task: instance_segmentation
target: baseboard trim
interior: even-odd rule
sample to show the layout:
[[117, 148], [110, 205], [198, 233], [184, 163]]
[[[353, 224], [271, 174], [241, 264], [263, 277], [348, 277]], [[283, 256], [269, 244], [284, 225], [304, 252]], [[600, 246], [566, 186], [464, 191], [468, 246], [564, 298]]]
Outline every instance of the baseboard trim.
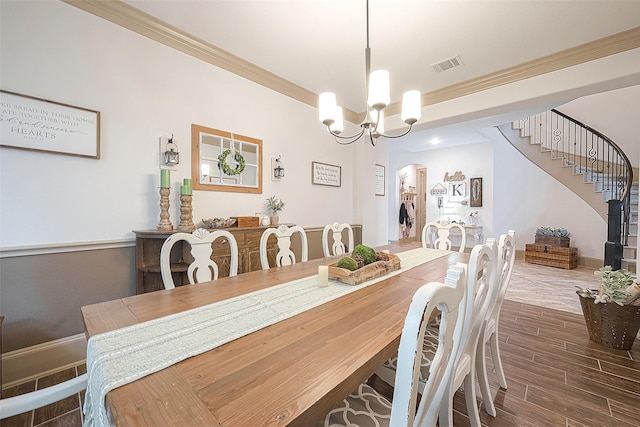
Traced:
[[86, 339], [84, 333], [75, 335], [2, 354], [2, 390], [63, 369], [83, 363], [86, 358]]

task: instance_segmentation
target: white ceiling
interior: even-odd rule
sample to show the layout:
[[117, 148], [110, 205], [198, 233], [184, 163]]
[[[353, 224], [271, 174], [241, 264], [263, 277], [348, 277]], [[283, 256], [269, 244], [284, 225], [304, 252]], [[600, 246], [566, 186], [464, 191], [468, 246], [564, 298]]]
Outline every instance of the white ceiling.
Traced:
[[[370, 0], [370, 45], [372, 52], [372, 69], [386, 68], [391, 72], [391, 102], [399, 101], [404, 91], [416, 88], [423, 93], [472, 79], [629, 29], [640, 26], [640, 0], [615, 1], [572, 0]], [[130, 5], [303, 87], [316, 93], [331, 91], [336, 93], [339, 104], [357, 112], [365, 110], [364, 50], [366, 43], [365, 0], [124, 0]], [[463, 66], [440, 73], [433, 71], [429, 65], [459, 54]], [[453, 127], [447, 130], [459, 132], [472, 139], [480, 137], [473, 129]]]

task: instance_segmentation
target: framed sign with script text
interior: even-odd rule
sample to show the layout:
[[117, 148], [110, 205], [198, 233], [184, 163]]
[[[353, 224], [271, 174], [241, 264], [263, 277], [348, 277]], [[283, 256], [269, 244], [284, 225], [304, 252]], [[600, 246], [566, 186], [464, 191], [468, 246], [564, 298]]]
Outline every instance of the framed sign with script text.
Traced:
[[385, 166], [377, 164], [375, 166], [375, 196], [385, 196]]
[[312, 184], [319, 185], [323, 185], [339, 187], [341, 186], [341, 167], [333, 165], [312, 161]]
[[0, 89], [0, 146], [85, 157], [100, 159], [100, 112], [6, 91]]

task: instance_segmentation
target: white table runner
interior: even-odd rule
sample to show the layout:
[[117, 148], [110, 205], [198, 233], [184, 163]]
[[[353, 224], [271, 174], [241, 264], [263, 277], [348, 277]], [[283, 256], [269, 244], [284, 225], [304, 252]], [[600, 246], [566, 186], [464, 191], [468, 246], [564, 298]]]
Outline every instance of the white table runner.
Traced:
[[296, 280], [186, 311], [93, 336], [88, 341], [86, 362], [88, 378], [84, 410], [84, 426], [108, 426], [110, 421], [107, 413], [106, 394], [111, 390], [168, 367], [185, 359], [205, 352], [243, 336], [373, 284], [434, 259], [447, 255], [451, 251], [418, 248], [397, 254], [401, 261], [401, 268], [387, 275], [354, 286], [331, 280], [328, 287], [319, 287], [316, 275]]

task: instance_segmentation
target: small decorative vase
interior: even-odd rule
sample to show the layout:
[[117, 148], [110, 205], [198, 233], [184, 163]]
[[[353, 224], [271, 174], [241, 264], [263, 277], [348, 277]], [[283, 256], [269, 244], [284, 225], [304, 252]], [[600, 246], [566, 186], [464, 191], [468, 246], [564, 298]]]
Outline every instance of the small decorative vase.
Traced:
[[270, 220], [270, 225], [273, 226], [277, 226], [279, 222], [279, 216], [277, 215], [271, 215]]

